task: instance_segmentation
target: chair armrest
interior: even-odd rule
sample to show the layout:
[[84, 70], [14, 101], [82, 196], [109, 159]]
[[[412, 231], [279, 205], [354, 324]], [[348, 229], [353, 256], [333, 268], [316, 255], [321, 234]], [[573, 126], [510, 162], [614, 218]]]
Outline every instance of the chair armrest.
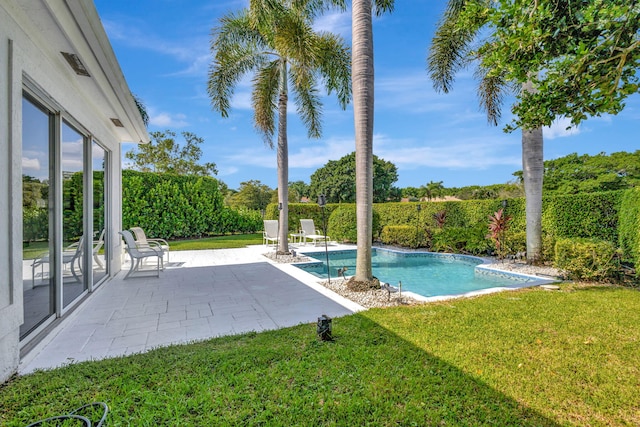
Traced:
[[150, 239], [147, 239], [148, 242], [153, 242], [166, 245], [168, 247], [169, 247], [169, 243], [164, 239], [160, 238], [154, 238]]

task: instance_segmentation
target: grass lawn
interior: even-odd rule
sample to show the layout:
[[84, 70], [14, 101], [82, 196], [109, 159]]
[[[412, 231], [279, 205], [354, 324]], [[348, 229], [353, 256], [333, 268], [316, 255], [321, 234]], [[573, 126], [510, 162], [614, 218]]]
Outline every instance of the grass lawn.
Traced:
[[258, 245], [263, 243], [262, 233], [255, 233], [253, 234], [248, 234], [220, 236], [206, 238], [183, 240], [174, 240], [169, 242], [170, 248], [171, 251], [190, 250], [218, 249], [229, 248], [241, 248], [250, 245]]
[[620, 426], [640, 425], [640, 291], [606, 286], [583, 287], [564, 285], [562, 291], [524, 290], [426, 305], [372, 310], [333, 320], [334, 342], [318, 342], [313, 324], [273, 331], [221, 338], [193, 344], [158, 349], [149, 353], [95, 362], [87, 362], [16, 378], [0, 387], [0, 426], [22, 426], [40, 418], [65, 413], [88, 402], [103, 401], [109, 405], [108, 425], [157, 426], [265, 426], [414, 426], [554, 426], [561, 425]]

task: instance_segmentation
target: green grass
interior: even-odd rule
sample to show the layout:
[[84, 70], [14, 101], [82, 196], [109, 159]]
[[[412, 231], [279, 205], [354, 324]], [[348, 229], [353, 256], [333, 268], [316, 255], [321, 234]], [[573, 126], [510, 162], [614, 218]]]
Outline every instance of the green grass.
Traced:
[[[169, 242], [171, 251], [192, 250], [219, 249], [230, 248], [241, 248], [250, 245], [258, 245], [263, 243], [262, 234], [258, 233], [253, 234], [231, 235], [196, 239], [182, 240], [174, 240]], [[33, 259], [48, 252], [48, 242], [32, 242], [23, 248], [23, 259]]]
[[108, 425], [261, 426], [400, 426], [551, 426], [564, 425], [619, 426], [640, 424], [640, 292], [629, 288], [563, 286], [563, 291], [525, 290], [419, 306], [372, 310], [333, 320], [335, 342], [318, 342], [313, 324], [262, 333], [220, 338], [194, 344], [157, 349], [149, 353], [108, 360], [82, 363], [13, 379], [0, 389], [0, 426], [20, 426], [47, 416], [64, 413], [87, 402], [104, 401], [110, 406]]
[[256, 233], [252, 234], [248, 234], [220, 236], [206, 238], [183, 240], [174, 240], [169, 242], [171, 251], [190, 250], [219, 249], [228, 248], [240, 248], [245, 247], [248, 245], [258, 245], [263, 243], [262, 234], [260, 233]]

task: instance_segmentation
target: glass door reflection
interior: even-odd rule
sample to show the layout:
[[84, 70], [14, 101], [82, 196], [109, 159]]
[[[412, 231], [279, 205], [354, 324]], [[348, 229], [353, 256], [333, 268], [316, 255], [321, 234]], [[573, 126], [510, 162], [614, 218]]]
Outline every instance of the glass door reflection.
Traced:
[[62, 181], [63, 237], [62, 269], [63, 273], [62, 281], [63, 285], [62, 289], [63, 307], [66, 307], [87, 289], [87, 281], [83, 274], [84, 262], [85, 244], [91, 244], [91, 240], [85, 243], [84, 226], [84, 209], [83, 205], [84, 185], [84, 152], [85, 136], [63, 121], [61, 128], [61, 159]]
[[55, 284], [52, 265], [52, 239], [50, 234], [53, 218], [51, 210], [53, 206], [53, 194], [49, 190], [53, 175], [50, 159], [53, 142], [53, 132], [54, 114], [25, 94], [22, 101], [22, 174], [23, 216], [23, 296], [24, 322], [20, 327], [20, 338], [22, 339], [55, 313]]
[[107, 275], [108, 261], [107, 245], [105, 241], [106, 231], [106, 217], [107, 213], [106, 204], [106, 197], [105, 172], [107, 164], [107, 152], [95, 140], [92, 144], [92, 159], [93, 179], [92, 183], [93, 195], [93, 230], [94, 236], [92, 250], [92, 267], [94, 288]]

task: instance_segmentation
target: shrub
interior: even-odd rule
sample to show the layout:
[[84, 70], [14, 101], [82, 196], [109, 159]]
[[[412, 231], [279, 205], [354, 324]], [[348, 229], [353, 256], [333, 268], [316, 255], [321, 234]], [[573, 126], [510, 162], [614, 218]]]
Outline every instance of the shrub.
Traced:
[[[356, 208], [355, 204], [339, 204], [329, 217], [328, 224], [328, 235], [333, 239], [337, 241], [356, 243], [357, 241], [357, 227]], [[379, 225], [380, 221], [379, 216], [374, 210], [373, 215], [372, 240], [378, 236], [380, 231]]]
[[640, 188], [635, 188], [627, 191], [623, 194], [619, 215], [619, 244], [623, 253], [623, 257], [628, 260], [632, 260], [636, 268], [636, 272], [640, 271]]
[[382, 230], [380, 238], [383, 244], [395, 245], [412, 248], [427, 247], [429, 242], [428, 235], [428, 231], [426, 230], [410, 226], [385, 226]]
[[596, 239], [578, 238], [563, 238], [557, 240], [555, 248], [555, 266], [566, 271], [571, 279], [595, 281], [609, 279], [615, 277], [620, 268], [619, 259], [619, 253], [615, 245], [610, 242]]
[[505, 248], [505, 254], [512, 254], [522, 253], [526, 252], [526, 231], [514, 231], [510, 229], [505, 234], [503, 240], [503, 244]]
[[486, 238], [487, 231], [485, 223], [469, 227], [448, 227], [434, 230], [432, 238], [432, 249], [439, 252], [462, 253], [477, 255], [485, 255], [491, 250], [492, 246], [491, 241]]

